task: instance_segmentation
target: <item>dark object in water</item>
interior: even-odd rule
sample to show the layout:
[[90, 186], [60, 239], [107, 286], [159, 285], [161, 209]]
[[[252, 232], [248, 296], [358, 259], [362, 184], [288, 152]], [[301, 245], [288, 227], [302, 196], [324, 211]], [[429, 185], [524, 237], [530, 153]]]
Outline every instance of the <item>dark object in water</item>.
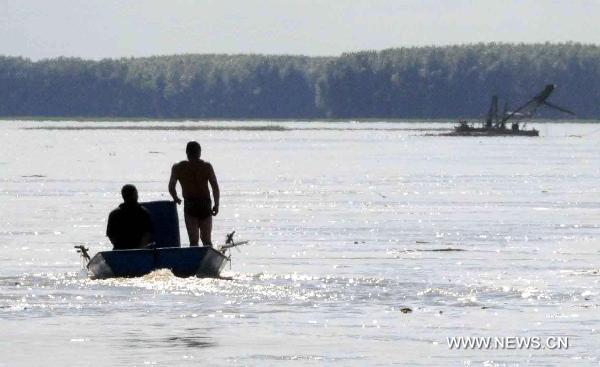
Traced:
[[[153, 244], [141, 249], [106, 251], [99, 252], [87, 262], [87, 268], [92, 279], [102, 279], [116, 277], [139, 277], [159, 269], [170, 269], [177, 277], [220, 277], [220, 273], [230, 259], [226, 252], [234, 247], [248, 242], [233, 242], [233, 233], [229, 234], [225, 245], [217, 249], [209, 247], [191, 247], [181, 248], [177, 210], [175, 203], [171, 201], [156, 201], [141, 204], [148, 210], [154, 227]], [[87, 249], [77, 246], [80, 253], [87, 256]]]
[[513, 123], [511, 130], [503, 126], [497, 127], [477, 127], [470, 125], [464, 120], [459, 122], [459, 125], [455, 127], [454, 131], [445, 135], [452, 136], [539, 136], [539, 131], [535, 129], [527, 130], [520, 129], [518, 123]]
[[[432, 249], [428, 251], [436, 252], [458, 252], [465, 251], [464, 249], [454, 248], [441, 248], [437, 249]], [[423, 251], [427, 251], [428, 250], [421, 250]]]
[[458, 248], [436, 248], [432, 249], [411, 249], [399, 250], [399, 251], [408, 253], [417, 252], [459, 252], [466, 251], [466, 250]]
[[412, 313], [412, 309], [408, 307], [404, 307], [400, 309], [400, 312], [407, 314], [408, 313]]
[[[512, 112], [508, 112], [508, 106], [505, 104], [502, 116], [498, 116], [498, 97], [494, 95], [485, 121], [481, 127], [477, 127], [464, 120], [459, 121], [459, 125], [455, 127], [453, 132], [444, 135], [449, 136], [539, 136], [539, 131], [535, 129], [526, 130], [520, 126], [519, 122], [513, 120], [514, 118], [521, 117], [531, 117], [540, 106], [544, 105], [568, 114], [575, 115], [572, 111], [553, 104], [547, 101], [547, 100], [553, 92], [556, 86], [553, 84], [548, 84], [540, 93]], [[510, 128], [507, 127], [507, 122], [512, 119]]]

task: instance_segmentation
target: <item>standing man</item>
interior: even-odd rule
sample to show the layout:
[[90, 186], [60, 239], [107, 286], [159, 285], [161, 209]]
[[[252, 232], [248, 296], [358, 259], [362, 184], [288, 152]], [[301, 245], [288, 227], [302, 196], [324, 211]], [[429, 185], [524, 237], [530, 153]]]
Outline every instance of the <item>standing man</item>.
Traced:
[[[184, 201], [184, 213], [186, 228], [189, 236], [190, 246], [198, 246], [200, 238], [204, 246], [212, 246], [211, 238], [212, 224], [212, 216], [217, 216], [219, 209], [219, 205], [220, 191], [215, 173], [211, 164], [200, 159], [201, 153], [201, 146], [197, 141], [192, 141], [187, 144], [186, 148], [187, 160], [182, 161], [173, 165], [168, 187], [173, 200], [178, 204], [182, 202], [178, 196], [176, 188], [177, 180], [180, 184], [182, 189], [182, 194]], [[214, 206], [212, 206], [210, 192], [207, 184], [210, 184], [214, 199]]]

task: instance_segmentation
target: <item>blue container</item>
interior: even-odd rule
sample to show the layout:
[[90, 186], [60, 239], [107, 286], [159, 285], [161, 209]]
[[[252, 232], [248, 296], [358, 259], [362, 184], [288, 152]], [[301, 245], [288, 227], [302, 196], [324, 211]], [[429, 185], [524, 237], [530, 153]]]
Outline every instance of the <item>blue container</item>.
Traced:
[[172, 201], [154, 201], [141, 203], [142, 206], [148, 210], [154, 228], [153, 241], [155, 243], [155, 247], [181, 247], [180, 240], [179, 223], [176, 203]]

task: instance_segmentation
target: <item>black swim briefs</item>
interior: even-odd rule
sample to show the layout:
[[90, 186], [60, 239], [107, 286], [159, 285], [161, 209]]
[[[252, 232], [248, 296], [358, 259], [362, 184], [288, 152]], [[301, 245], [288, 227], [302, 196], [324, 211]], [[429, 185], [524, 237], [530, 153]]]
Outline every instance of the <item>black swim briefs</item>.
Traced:
[[184, 213], [190, 216], [195, 217], [199, 219], [204, 219], [210, 217], [212, 214], [212, 203], [210, 198], [193, 198], [191, 199], [184, 199]]

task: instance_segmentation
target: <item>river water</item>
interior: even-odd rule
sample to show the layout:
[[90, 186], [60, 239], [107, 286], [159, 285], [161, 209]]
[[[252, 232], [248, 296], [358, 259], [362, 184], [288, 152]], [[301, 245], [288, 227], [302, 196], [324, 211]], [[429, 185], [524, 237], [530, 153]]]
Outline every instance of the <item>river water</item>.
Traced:
[[[374, 366], [378, 365], [457, 366], [600, 365], [600, 124], [537, 123], [542, 137], [484, 138], [434, 136], [450, 125], [437, 123], [215, 122], [133, 122], [3, 121], [0, 130], [0, 366], [66, 366], [307, 365]], [[168, 199], [167, 184], [171, 164], [184, 158], [185, 142], [197, 139], [203, 146], [203, 157], [214, 165], [222, 190], [221, 213], [215, 218], [213, 238], [219, 242], [232, 229], [251, 244], [234, 253], [232, 265], [224, 272], [234, 280], [178, 279], [165, 269], [137, 279], [88, 280], [73, 246], [84, 244], [94, 252], [111, 248], [104, 235], [107, 213], [120, 203], [119, 187], [128, 182], [137, 185], [142, 201]], [[569, 349], [449, 349], [447, 337], [568, 337]]]

